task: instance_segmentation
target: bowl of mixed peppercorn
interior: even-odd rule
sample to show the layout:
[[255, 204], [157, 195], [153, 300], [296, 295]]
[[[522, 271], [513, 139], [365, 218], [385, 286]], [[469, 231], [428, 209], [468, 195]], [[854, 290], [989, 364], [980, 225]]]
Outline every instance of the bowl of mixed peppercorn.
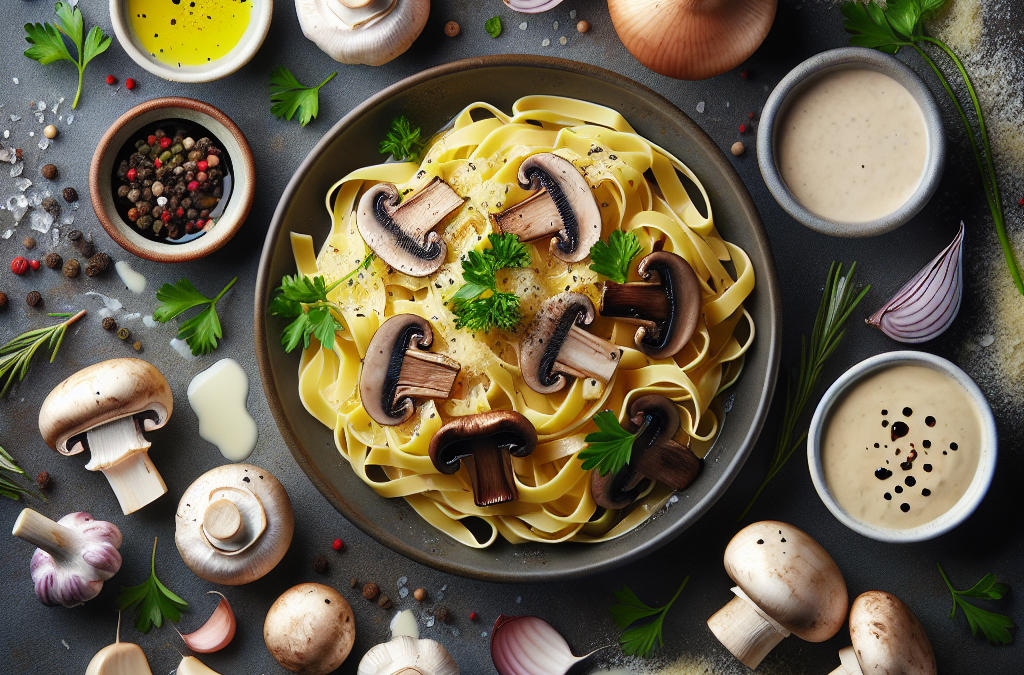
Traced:
[[220, 248], [236, 234], [248, 214], [255, 191], [255, 174], [252, 153], [242, 132], [223, 112], [208, 104], [188, 98], [162, 98], [149, 101], [129, 110], [108, 129], [95, 151], [90, 171], [90, 192], [94, 209], [105, 230], [122, 248], [142, 258], [162, 262], [177, 262], [201, 258]]

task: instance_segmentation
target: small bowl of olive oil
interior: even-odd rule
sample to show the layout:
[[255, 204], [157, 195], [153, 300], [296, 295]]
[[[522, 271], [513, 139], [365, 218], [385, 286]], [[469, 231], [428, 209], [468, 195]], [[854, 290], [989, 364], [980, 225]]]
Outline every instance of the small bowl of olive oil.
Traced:
[[233, 73], [247, 63], [259, 49], [268, 33], [273, 11], [273, 0], [167, 0], [160, 2], [149, 0], [110, 0], [110, 12], [114, 31], [121, 45], [134, 61], [148, 71], [166, 80], [189, 83], [214, 81]]

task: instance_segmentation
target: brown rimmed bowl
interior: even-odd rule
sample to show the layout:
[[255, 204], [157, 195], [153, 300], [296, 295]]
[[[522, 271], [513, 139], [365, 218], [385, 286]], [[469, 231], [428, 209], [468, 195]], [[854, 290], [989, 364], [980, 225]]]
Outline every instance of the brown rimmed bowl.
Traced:
[[[328, 501], [352, 523], [384, 545], [416, 561], [453, 574], [497, 582], [540, 582], [567, 579], [611, 569], [643, 557], [682, 533], [711, 507], [736, 477], [762, 428], [775, 386], [781, 343], [781, 300], [768, 238], [753, 202], [735, 170], [715, 144], [689, 117], [660, 95], [620, 75], [589, 65], [546, 57], [514, 55], [473, 58], [433, 68], [396, 83], [352, 110], [321, 139], [297, 170], [278, 204], [262, 253], [255, 293], [255, 344], [264, 390], [279, 428], [297, 462]], [[711, 199], [717, 227], [724, 237], [742, 247], [751, 258], [758, 284], [746, 305], [758, 331], [739, 382], [726, 396], [732, 405], [699, 478], [670, 505], [642, 526], [617, 539], [600, 544], [510, 544], [502, 540], [483, 550], [468, 548], [429, 526], [404, 500], [382, 498], [356, 476], [334, 445], [333, 433], [308, 414], [297, 396], [299, 353], [285, 354], [279, 340], [286, 322], [266, 314], [269, 297], [283, 275], [296, 273], [288, 233], [306, 233], [319, 245], [331, 229], [324, 201], [330, 185], [352, 170], [382, 161], [377, 147], [394, 117], [403, 113], [429, 133], [441, 128], [467, 104], [484, 100], [508, 112], [516, 99], [528, 94], [548, 94], [588, 100], [618, 110], [643, 135], [676, 155], [700, 177]]]
[[[125, 250], [144, 259], [165, 263], [183, 262], [204, 257], [217, 250], [229, 241], [244, 223], [251, 207], [255, 192], [255, 165], [249, 145], [241, 131], [228, 116], [214, 106], [197, 100], [180, 97], [168, 97], [150, 100], [129, 110], [114, 122], [100, 140], [90, 165], [89, 183], [91, 202], [100, 223], [113, 240]], [[124, 220], [117, 211], [112, 177], [115, 162], [123, 147], [144, 130], [153, 128], [163, 120], [182, 119], [202, 126], [212, 133], [228, 156], [232, 166], [232, 187], [225, 210], [214, 226], [205, 235], [184, 243], [164, 243], [143, 237], [132, 224]]]

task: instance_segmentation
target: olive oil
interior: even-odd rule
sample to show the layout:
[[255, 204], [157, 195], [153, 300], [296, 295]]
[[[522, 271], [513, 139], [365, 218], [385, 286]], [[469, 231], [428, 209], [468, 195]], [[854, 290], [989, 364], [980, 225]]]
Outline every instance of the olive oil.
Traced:
[[157, 60], [173, 66], [198, 66], [223, 58], [238, 44], [249, 25], [253, 3], [261, 0], [127, 0], [127, 9], [134, 32], [140, 44]]

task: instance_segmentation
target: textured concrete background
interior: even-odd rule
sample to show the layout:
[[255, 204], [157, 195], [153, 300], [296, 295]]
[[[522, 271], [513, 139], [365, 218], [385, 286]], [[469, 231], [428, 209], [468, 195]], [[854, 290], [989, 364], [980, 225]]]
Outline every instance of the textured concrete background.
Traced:
[[[263, 647], [261, 628], [266, 611], [277, 596], [296, 582], [315, 581], [332, 584], [353, 603], [358, 629], [354, 654], [338, 672], [354, 673], [361, 654], [387, 637], [390, 615], [348, 587], [350, 577], [376, 582], [395, 599], [402, 576], [411, 590], [422, 585], [457, 617], [452, 625], [421, 626], [422, 634], [445, 643], [467, 674], [492, 672], [486, 637], [497, 614], [534, 613], [554, 623], [579, 653], [614, 642], [617, 632], [607, 612], [612, 590], [628, 584], [651, 604], [666, 600], [685, 573], [692, 579], [668, 618], [659, 663], [692, 654], [710, 658], [714, 672], [745, 672], [708, 633], [703, 621], [732, 596], [720, 559], [739, 513], [764, 474], [782, 410], [779, 399], [746, 468], [720, 502], [694, 527], [655, 554], [624, 569], [568, 583], [533, 586], [493, 585], [440, 574], [393, 554], [351, 526], [317, 493], [287, 452], [266, 406], [252, 348], [252, 300], [256, 263], [279, 195], [306, 153], [332, 124], [365, 97], [422, 68], [477, 54], [539, 53], [596, 64], [627, 75], [665, 95], [699, 123], [724, 150], [741, 137], [751, 151], [734, 162], [761, 212], [772, 240], [785, 304], [785, 367], [793, 365], [801, 332], [809, 332], [830, 260], [858, 261], [859, 278], [873, 286], [823, 379], [828, 383], [852, 363], [898, 346], [860, 322], [952, 238], [960, 218], [968, 221], [968, 295], [955, 327], [925, 348], [953, 359], [984, 320], [982, 269], [998, 247], [958, 120], [946, 117], [951, 145], [940, 193], [914, 221], [887, 236], [857, 241], [833, 239], [808, 231], [785, 214], [769, 195], [755, 165], [752, 132], [740, 135], [737, 127], [762, 105], [772, 87], [790, 68], [813, 53], [847, 44], [834, 4], [784, 0], [763, 48], [738, 70], [704, 82], [679, 82], [655, 75], [638, 64], [618, 42], [602, 1], [570, 0], [543, 16], [517, 16], [496, 0], [435, 1], [427, 28], [408, 53], [382, 68], [337, 65], [301, 35], [291, 1], [278, 0], [269, 37], [256, 57], [237, 73], [215, 84], [183, 85], [162, 81], [134, 65], [117, 43], [90, 65], [75, 122], [57, 121], [62, 134], [45, 153], [36, 147], [41, 131], [29, 108], [30, 101], [67, 99], [58, 114], [67, 115], [74, 92], [74, 69], [67, 63], [43, 67], [21, 56], [25, 21], [52, 21], [52, 3], [41, 0], [4, 0], [0, 38], [0, 128], [12, 131], [6, 145], [25, 148], [25, 175], [46, 189], [38, 167], [51, 162], [61, 169], [60, 187], [73, 184], [83, 198], [74, 223], [116, 260], [128, 260], [150, 280], [145, 294], [135, 296], [114, 276], [69, 281], [47, 269], [19, 278], [7, 271], [7, 261], [22, 253], [27, 221], [0, 243], [0, 287], [12, 300], [0, 314], [0, 342], [49, 321], [21, 301], [28, 290], [42, 290], [48, 311], [100, 307], [93, 290], [122, 300], [126, 312], [152, 313], [157, 286], [184, 276], [212, 294], [236, 274], [240, 281], [219, 305], [226, 337], [215, 355], [185, 361], [168, 346], [174, 327], [145, 328], [139, 320], [126, 323], [145, 344], [143, 355], [168, 375], [178, 405], [167, 427], [151, 434], [152, 456], [169, 487], [169, 494], [131, 517], [122, 516], [103, 476], [84, 471], [85, 457], [63, 458], [47, 448], [36, 431], [37, 408], [51, 387], [86, 364], [135, 353], [101, 329], [95, 311], [71, 330], [53, 366], [38, 357], [26, 382], [0, 403], [0, 443], [31, 473], [47, 469], [57, 481], [50, 501], [37, 509], [54, 518], [79, 509], [116, 523], [124, 531], [123, 568], [94, 601], [74, 610], [42, 607], [32, 595], [29, 573], [30, 546], [0, 532], [0, 673], [81, 673], [96, 650], [113, 641], [117, 589], [146, 580], [153, 535], [160, 536], [157, 565], [161, 579], [193, 605], [177, 627], [185, 633], [201, 625], [216, 602], [203, 594], [213, 587], [189, 573], [173, 546], [173, 516], [177, 499], [196, 476], [224, 462], [215, 448], [198, 437], [196, 421], [184, 393], [191, 377], [224, 356], [238, 359], [250, 377], [249, 408], [259, 424], [260, 444], [250, 460], [281, 478], [296, 508], [296, 536], [286, 559], [266, 578], [242, 588], [223, 588], [238, 616], [239, 631], [231, 646], [202, 660], [221, 673], [284, 673]], [[166, 95], [192, 96], [221, 108], [243, 129], [256, 155], [259, 184], [251, 216], [234, 241], [204, 260], [172, 267], [141, 261], [120, 250], [101, 229], [86, 199], [88, 163], [96, 143], [112, 119], [143, 100]], [[1020, 520], [1021, 404], [988, 390], [998, 405], [1002, 451], [995, 483], [978, 512], [955, 532], [928, 543], [896, 547], [864, 539], [839, 525], [815, 496], [800, 452], [764, 493], [749, 517], [786, 520], [810, 532], [830, 551], [844, 573], [851, 596], [875, 588], [894, 592], [910, 605], [928, 630], [943, 673], [1014, 673], [1024, 660], [1021, 644], [997, 649], [971, 637], [962, 617], [949, 621], [949, 597], [934, 567], [938, 560], [961, 588], [991, 571], [1020, 591], [1024, 582], [1024, 535]], [[339, 75], [320, 92], [320, 118], [304, 129], [269, 114], [268, 73], [281, 63], [310, 84], [337, 69]], [[836, 650], [847, 643], [841, 635], [816, 646], [790, 637], [768, 657], [764, 671], [826, 673], [838, 665]], [[126, 620], [121, 639], [141, 644], [155, 673], [171, 672], [186, 649], [169, 625], [143, 636]], [[87, 24], [112, 34], [106, 0], [80, 0]], [[1021, 8], [986, 16], [990, 27], [1020, 39]], [[9, 531], [23, 505], [5, 500], [0, 505], [0, 530]], [[990, 607], [1024, 622], [1020, 601], [1013, 593]], [[503, 17], [504, 34], [492, 40], [482, 27], [494, 13]], [[324, 552], [332, 564], [326, 578], [311, 571], [310, 559]], [[102, 83], [106, 74], [139, 81], [134, 92]], [[586, 36], [574, 32], [570, 9], [594, 26]], [[443, 25], [454, 18], [463, 26], [458, 39], [444, 38]], [[0, 199], [16, 193], [6, 169], [0, 175]], [[0, 209], [0, 234], [11, 227], [11, 215]], [[340, 556], [328, 548], [336, 536], [347, 542]], [[409, 597], [397, 607], [430, 610], [433, 600], [420, 608]], [[64, 240], [57, 249], [67, 257], [73, 251]], [[904, 56], [920, 73], [922, 64]]]

